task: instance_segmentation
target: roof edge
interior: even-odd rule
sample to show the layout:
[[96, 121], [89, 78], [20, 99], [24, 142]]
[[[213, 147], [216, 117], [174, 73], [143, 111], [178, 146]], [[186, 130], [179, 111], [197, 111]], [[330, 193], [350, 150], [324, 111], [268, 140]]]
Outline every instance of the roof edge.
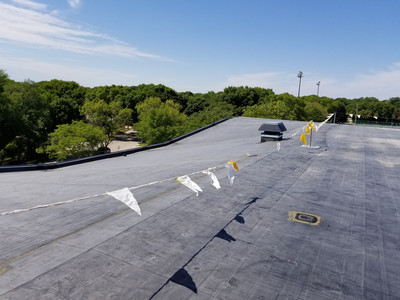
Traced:
[[212, 123], [210, 124], [165, 142], [151, 145], [124, 150], [122, 150], [110, 153], [96, 155], [82, 158], [74, 159], [58, 162], [43, 164], [24, 165], [20, 165], [0, 166], [0, 173], [11, 172], [29, 171], [44, 170], [56, 169], [69, 166], [91, 162], [99, 160], [117, 157], [126, 155], [157, 148], [163, 147], [174, 143], [198, 133], [233, 118], [234, 117], [228, 117]]

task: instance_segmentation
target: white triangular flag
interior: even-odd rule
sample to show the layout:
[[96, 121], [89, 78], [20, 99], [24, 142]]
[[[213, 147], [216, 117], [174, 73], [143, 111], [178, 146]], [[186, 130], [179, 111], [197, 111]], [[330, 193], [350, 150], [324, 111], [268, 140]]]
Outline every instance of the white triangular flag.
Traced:
[[220, 189], [221, 187], [219, 182], [215, 174], [212, 172], [208, 170], [202, 172], [206, 174], [207, 174], [209, 178], [210, 182], [216, 189]]
[[136, 200], [131, 192], [128, 188], [124, 188], [124, 189], [114, 191], [105, 193], [107, 194], [122, 202], [136, 212], [141, 216], [141, 210]]
[[230, 185], [233, 185], [235, 174], [236, 171], [239, 170], [235, 161], [230, 161], [225, 165], [228, 169], [228, 177]]
[[178, 181], [184, 185], [189, 188], [196, 193], [196, 196], [198, 196], [198, 192], [202, 192], [202, 190], [196, 183], [192, 181], [188, 175], [183, 175], [185, 176], [181, 176], [176, 179]]

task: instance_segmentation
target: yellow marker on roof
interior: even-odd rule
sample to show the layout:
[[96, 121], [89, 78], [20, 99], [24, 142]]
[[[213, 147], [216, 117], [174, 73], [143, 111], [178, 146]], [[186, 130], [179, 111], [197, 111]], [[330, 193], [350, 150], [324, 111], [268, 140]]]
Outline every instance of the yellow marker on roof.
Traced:
[[306, 137], [304, 131], [300, 138], [301, 141], [306, 145], [307, 145], [307, 142]]
[[235, 170], [238, 171], [239, 169], [236, 163], [236, 161], [228, 161], [228, 163], [232, 164]]

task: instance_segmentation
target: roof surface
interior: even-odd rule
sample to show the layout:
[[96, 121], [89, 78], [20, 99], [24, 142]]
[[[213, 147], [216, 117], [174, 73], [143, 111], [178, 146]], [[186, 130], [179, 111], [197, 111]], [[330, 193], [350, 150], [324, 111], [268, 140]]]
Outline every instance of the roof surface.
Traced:
[[[267, 119], [235, 118], [168, 146], [130, 155], [53, 170], [10, 173], [0, 173], [0, 214], [58, 202], [69, 203], [0, 215], [0, 299], [217, 299], [375, 299], [400, 297], [400, 237], [398, 232], [400, 225], [400, 130], [326, 124], [313, 136], [313, 148], [301, 147], [300, 134], [293, 137], [307, 122], [284, 121], [288, 130], [281, 142], [260, 143], [258, 128]], [[142, 217], [120, 202], [103, 193], [129, 187], [141, 206]], [[198, 196], [173, 178], [188, 174], [203, 190]], [[293, 212], [311, 214], [321, 218], [316, 226], [292, 220]], [[217, 191], [200, 171], [212, 167], [223, 188]], [[228, 182], [225, 162], [235, 160], [239, 168], [232, 186]]]

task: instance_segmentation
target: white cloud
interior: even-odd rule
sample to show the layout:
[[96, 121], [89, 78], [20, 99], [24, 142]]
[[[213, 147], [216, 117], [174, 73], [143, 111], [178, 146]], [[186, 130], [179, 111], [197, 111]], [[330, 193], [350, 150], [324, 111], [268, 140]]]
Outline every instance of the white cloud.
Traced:
[[[134, 58], [144, 58], [158, 60], [169, 60], [156, 55], [139, 51], [135, 48], [111, 38], [105, 35], [90, 31], [74, 24], [66, 21], [47, 11], [42, 11], [47, 7], [39, 3], [28, 0], [12, 0], [16, 3], [29, 8], [26, 8], [15, 5], [0, 3], [0, 40], [21, 44], [25, 46], [32, 46], [56, 49], [57, 50], [96, 55], [104, 55]], [[74, 1], [75, 4], [80, 1]]]
[[[83, 86], [91, 87], [116, 84], [117, 85], [125, 85], [130, 86], [138, 84], [139, 77], [130, 73], [120, 72], [104, 68], [84, 67], [81, 63], [74, 61], [59, 62], [55, 63], [51, 61], [25, 58], [9, 57], [0, 56], [0, 64], [6, 71], [13, 80], [22, 81], [26, 79], [30, 79], [36, 81], [45, 81], [55, 79], [70, 81], [74, 81]], [[29, 78], [26, 78], [26, 74], [29, 74]]]
[[47, 6], [44, 4], [36, 2], [29, 0], [13, 0], [11, 1], [22, 6], [24, 6], [32, 9], [39, 10], [46, 10]]
[[[339, 77], [335, 78], [321, 78], [320, 95], [321, 95], [333, 98], [338, 98], [343, 97], [351, 99], [365, 97], [375, 97], [382, 101], [394, 97], [400, 97], [400, 85], [398, 84], [400, 81], [400, 63], [393, 63], [392, 65], [382, 70], [376, 71], [370, 71], [369, 73], [363, 74], [359, 73], [354, 75], [348, 76], [345, 80]], [[304, 94], [310, 94], [307, 89]]]
[[69, 5], [74, 8], [78, 7], [80, 5], [81, 1], [82, 0], [68, 0]]
[[[316, 95], [318, 88], [316, 83], [320, 81], [320, 88], [319, 95], [334, 98], [346, 97], [350, 99], [364, 97], [375, 97], [381, 100], [388, 99], [392, 97], [400, 97], [400, 63], [393, 63], [392, 65], [383, 70], [373, 71], [367, 74], [359, 74], [351, 75], [344, 79], [340, 77], [336, 78], [322, 74], [312, 74], [305, 72], [302, 79], [300, 95]], [[227, 86], [244, 86], [270, 88], [277, 94], [288, 92], [293, 95], [297, 96], [298, 92], [299, 79], [295, 70], [292, 72], [280, 72], [259, 73], [238, 75], [229, 77], [222, 85], [222, 89]]]
[[362, 95], [360, 97], [368, 97], [366, 96], [376, 97], [381, 100], [388, 99], [392, 97], [400, 97], [400, 63], [395, 63], [390, 66], [384, 70], [377, 71], [373, 71], [368, 74], [359, 74], [350, 82], [345, 84], [343, 88], [347, 93], [351, 94]]

